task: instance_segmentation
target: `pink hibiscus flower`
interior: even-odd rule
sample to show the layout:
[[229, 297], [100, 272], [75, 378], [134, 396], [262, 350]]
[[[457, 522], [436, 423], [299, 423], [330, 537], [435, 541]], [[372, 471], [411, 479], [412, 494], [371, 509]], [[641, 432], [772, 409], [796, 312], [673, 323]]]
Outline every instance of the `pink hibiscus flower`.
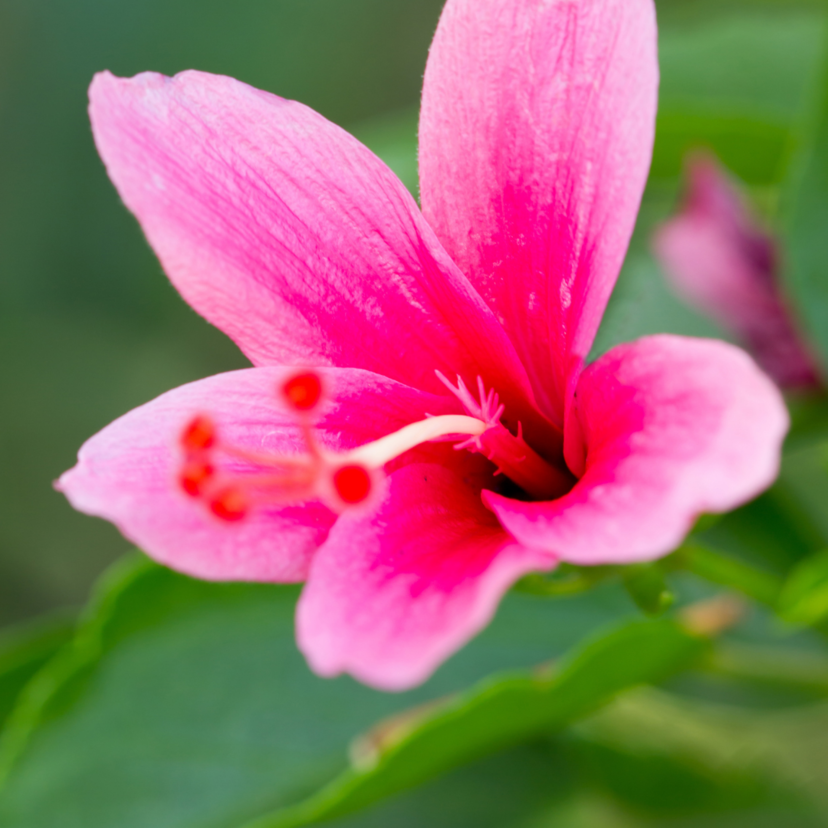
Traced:
[[777, 274], [778, 256], [775, 241], [749, 212], [740, 194], [712, 155], [698, 154], [689, 158], [686, 171], [687, 191], [682, 211], [658, 229], [653, 238], [653, 249], [672, 285], [687, 302], [715, 320], [751, 351], [765, 371], [783, 388], [815, 388], [820, 382], [814, 360], [798, 333], [782, 293]]
[[773, 480], [788, 418], [777, 390], [746, 355], [728, 344], [663, 335], [619, 347], [585, 368], [585, 360], [624, 256], [649, 168], [657, 97], [656, 27], [652, 0], [448, 0], [428, 60], [422, 102], [420, 153], [423, 214], [391, 170], [352, 137], [307, 108], [224, 77], [189, 71], [173, 78], [147, 73], [128, 80], [99, 74], [91, 87], [91, 117], [97, 145], [120, 195], [139, 221], [173, 283], [192, 306], [235, 340], [255, 366], [177, 388], [116, 421], [83, 445], [78, 464], [58, 482], [76, 508], [108, 519], [157, 560], [198, 578], [307, 582], [297, 609], [298, 642], [314, 670], [327, 677], [344, 671], [383, 689], [416, 685], [490, 620], [505, 589], [526, 572], [552, 569], [559, 561], [592, 564], [651, 560], [673, 550], [701, 512], [728, 510], [756, 494]]

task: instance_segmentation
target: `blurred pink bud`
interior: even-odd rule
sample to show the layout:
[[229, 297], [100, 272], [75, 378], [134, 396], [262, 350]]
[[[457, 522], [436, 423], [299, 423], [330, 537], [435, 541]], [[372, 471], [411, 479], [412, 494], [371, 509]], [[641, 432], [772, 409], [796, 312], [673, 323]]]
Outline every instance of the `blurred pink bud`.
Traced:
[[800, 337], [777, 278], [778, 251], [776, 243], [747, 208], [741, 194], [714, 157], [701, 152], [690, 157], [686, 169], [687, 192], [681, 211], [656, 231], [653, 241], [653, 250], [671, 284], [682, 298], [721, 325], [751, 351], [762, 368], [783, 388], [807, 388], [819, 385], [817, 369], [807, 346]]

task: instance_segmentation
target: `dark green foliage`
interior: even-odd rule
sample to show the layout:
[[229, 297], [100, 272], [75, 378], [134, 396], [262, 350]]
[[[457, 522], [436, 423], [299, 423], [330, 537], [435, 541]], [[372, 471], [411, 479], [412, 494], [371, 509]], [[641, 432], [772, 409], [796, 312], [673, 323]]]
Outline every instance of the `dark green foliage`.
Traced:
[[[629, 622], [578, 647], [554, 670], [489, 677], [470, 690], [460, 690], [496, 670], [525, 667], [557, 655], [591, 629], [624, 612], [624, 600], [611, 589], [556, 602], [518, 595], [507, 601], [492, 628], [419, 690], [393, 695], [376, 692], [347, 679], [321, 680], [309, 672], [293, 641], [293, 614], [297, 591], [294, 587], [202, 583], [138, 559], [121, 564], [107, 579], [77, 636], [27, 687], [0, 743], [0, 766], [5, 777], [0, 804], [0, 823], [29, 828], [52, 825], [58, 813], [64, 827], [229, 825], [277, 809], [262, 825], [296, 825], [349, 811], [426, 780], [457, 765], [561, 727], [591, 712], [626, 688], [661, 679], [695, 662], [708, 645], [671, 621]], [[353, 748], [355, 767], [345, 768], [348, 742], [379, 719], [434, 699], [438, 703], [375, 732]], [[500, 642], [515, 640], [531, 625], [536, 633], [508, 652]], [[297, 802], [340, 773], [340, 777], [303, 805]]]

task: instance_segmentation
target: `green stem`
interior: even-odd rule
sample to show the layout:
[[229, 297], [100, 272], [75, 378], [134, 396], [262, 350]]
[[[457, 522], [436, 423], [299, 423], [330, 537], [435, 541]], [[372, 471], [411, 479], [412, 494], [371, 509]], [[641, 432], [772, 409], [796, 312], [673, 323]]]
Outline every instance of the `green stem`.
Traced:
[[540, 596], [554, 597], [579, 594], [588, 591], [616, 571], [616, 567], [604, 566], [585, 568], [566, 567], [564, 564], [558, 571], [549, 576], [538, 573], [529, 574], [518, 581], [513, 588], [517, 591]]
[[795, 652], [787, 649], [720, 642], [705, 658], [702, 667], [712, 673], [730, 678], [777, 685], [791, 686], [824, 694], [828, 693], [828, 660], [823, 656], [806, 652]]
[[782, 580], [777, 576], [721, 554], [695, 541], [691, 541], [686, 543], [671, 556], [677, 567], [685, 569], [711, 582], [736, 590], [761, 603], [775, 607], [782, 587]]

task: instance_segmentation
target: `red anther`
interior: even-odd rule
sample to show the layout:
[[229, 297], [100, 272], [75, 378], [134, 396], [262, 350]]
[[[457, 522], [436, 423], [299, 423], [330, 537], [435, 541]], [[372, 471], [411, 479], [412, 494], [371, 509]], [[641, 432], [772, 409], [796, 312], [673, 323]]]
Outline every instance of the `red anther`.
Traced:
[[333, 475], [333, 484], [338, 495], [343, 502], [350, 505], [355, 505], [365, 500], [371, 492], [372, 486], [372, 479], [367, 469], [360, 465], [346, 465], [339, 468]]
[[179, 476], [179, 482], [184, 492], [193, 497], [199, 497], [202, 493], [205, 486], [213, 477], [215, 473], [214, 467], [209, 463], [204, 460], [193, 459], [186, 462]]
[[208, 417], [204, 415], [196, 415], [185, 428], [182, 433], [180, 439], [181, 444], [184, 449], [191, 452], [203, 451], [211, 447], [215, 444], [215, 427], [213, 421]]
[[247, 498], [242, 490], [234, 487], [228, 487], [219, 492], [210, 500], [209, 505], [213, 514], [223, 520], [230, 522], [241, 520], [245, 517], [248, 511], [249, 505]]
[[285, 382], [282, 388], [283, 395], [288, 405], [296, 411], [305, 412], [311, 412], [318, 404], [322, 395], [322, 384], [320, 376], [316, 372], [308, 371], [294, 375]]

